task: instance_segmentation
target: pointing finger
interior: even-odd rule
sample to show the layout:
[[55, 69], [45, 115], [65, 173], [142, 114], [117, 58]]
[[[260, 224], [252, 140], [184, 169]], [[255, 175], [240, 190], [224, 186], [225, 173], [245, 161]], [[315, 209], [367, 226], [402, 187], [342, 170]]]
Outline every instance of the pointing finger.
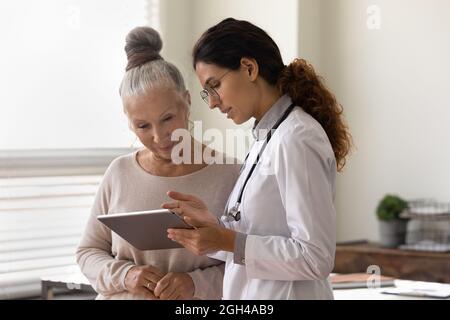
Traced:
[[165, 209], [170, 209], [179, 208], [180, 206], [178, 201], [174, 202], [172, 202], [164, 203], [160, 206]]
[[199, 199], [193, 195], [185, 194], [175, 191], [168, 191], [167, 194], [169, 197], [175, 200], [186, 201], [198, 201]]

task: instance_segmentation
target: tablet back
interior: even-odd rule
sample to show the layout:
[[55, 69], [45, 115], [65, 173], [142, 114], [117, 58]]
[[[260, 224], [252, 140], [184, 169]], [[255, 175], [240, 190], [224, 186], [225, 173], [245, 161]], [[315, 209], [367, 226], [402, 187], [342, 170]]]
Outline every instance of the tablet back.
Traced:
[[124, 213], [103, 215], [97, 216], [98, 220], [104, 224], [113, 231], [136, 248], [140, 250], [156, 250], [178, 248], [182, 248], [181, 245], [167, 238], [167, 228], [178, 228], [191, 229], [192, 227], [186, 224], [177, 214], [165, 209], [160, 210], [143, 211]]

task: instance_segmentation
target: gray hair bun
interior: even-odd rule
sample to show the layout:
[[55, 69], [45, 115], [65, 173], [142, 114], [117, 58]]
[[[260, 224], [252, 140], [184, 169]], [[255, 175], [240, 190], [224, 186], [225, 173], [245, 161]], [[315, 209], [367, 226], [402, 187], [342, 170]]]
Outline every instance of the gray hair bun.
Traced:
[[159, 53], [162, 48], [162, 41], [160, 36], [158, 32], [152, 28], [143, 26], [141, 27], [137, 27], [130, 31], [127, 36], [126, 39], [125, 51], [127, 56], [128, 62], [126, 69], [127, 71], [133, 68], [138, 67], [146, 63], [154, 60], [163, 59]]

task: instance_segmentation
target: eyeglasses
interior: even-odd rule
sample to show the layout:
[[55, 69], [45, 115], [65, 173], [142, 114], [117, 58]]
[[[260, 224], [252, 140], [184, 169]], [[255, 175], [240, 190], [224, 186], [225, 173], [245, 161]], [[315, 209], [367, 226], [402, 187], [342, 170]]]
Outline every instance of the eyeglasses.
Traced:
[[[204, 102], [209, 105], [210, 101], [210, 99], [213, 99], [220, 100], [220, 97], [218, 93], [214, 88], [207, 86], [206, 88], [200, 91], [200, 95]], [[227, 70], [222, 76], [217, 79], [217, 82], [221, 83], [220, 82], [226, 75], [232, 71], [233, 70]]]

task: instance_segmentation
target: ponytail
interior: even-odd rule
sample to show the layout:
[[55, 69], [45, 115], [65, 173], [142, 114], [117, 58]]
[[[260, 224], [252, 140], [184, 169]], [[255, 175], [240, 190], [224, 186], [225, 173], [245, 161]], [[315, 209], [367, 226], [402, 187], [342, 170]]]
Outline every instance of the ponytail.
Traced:
[[279, 76], [277, 84], [279, 91], [283, 94], [289, 95], [294, 103], [301, 107], [317, 121], [320, 123], [327, 135], [332, 147], [336, 160], [337, 166], [337, 170], [341, 171], [345, 165], [347, 155], [350, 151], [352, 144], [352, 139], [347, 126], [344, 122], [342, 114], [343, 112], [342, 106], [337, 102], [335, 97], [325, 86], [321, 77], [316, 74], [313, 67], [303, 59], [295, 59], [292, 63], [285, 67]]

